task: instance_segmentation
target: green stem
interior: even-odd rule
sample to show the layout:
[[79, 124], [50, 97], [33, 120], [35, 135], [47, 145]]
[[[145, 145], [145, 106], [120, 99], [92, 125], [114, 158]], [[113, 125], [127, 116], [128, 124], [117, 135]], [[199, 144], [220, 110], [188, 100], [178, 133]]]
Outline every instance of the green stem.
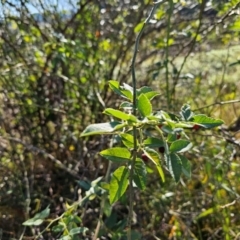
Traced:
[[[154, 6], [153, 6], [149, 15], [145, 21], [136, 39], [135, 47], [134, 48], [134, 52], [131, 65], [132, 82], [133, 88], [133, 115], [136, 116], [137, 114], [137, 84], [135, 70], [135, 64], [139, 46], [139, 43], [145, 27], [148, 24], [152, 17], [155, 11], [158, 6], [166, 1], [167, 0], [159, 0], [161, 1], [154, 2]], [[137, 129], [135, 125], [133, 128], [134, 144], [134, 146], [131, 164], [129, 179], [129, 188], [130, 198], [128, 220], [128, 229], [127, 236], [128, 240], [131, 240], [131, 228], [133, 212], [133, 201], [134, 195], [133, 190], [134, 192], [133, 185], [133, 176], [134, 170], [137, 154]]]

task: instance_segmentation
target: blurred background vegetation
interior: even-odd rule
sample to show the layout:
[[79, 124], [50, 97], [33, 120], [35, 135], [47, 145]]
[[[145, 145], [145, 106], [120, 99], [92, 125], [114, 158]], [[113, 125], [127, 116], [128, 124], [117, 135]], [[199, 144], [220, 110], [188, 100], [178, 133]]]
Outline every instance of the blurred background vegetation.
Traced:
[[[108, 118], [101, 114], [105, 107], [118, 107], [118, 99], [108, 88], [107, 81], [112, 79], [131, 84], [130, 66], [135, 39], [152, 6], [152, 0], [111, 0], [68, 0], [64, 1], [56, 0], [1, 0], [0, 7], [0, 105], [0, 239], [34, 239], [48, 224], [26, 227], [21, 224], [49, 205], [51, 212], [49, 218], [54, 219], [66, 210], [66, 203], [71, 204], [85, 196], [91, 182], [99, 177], [105, 176], [108, 162], [97, 155], [98, 151], [109, 145], [111, 139], [104, 137], [90, 137], [84, 140], [79, 137], [83, 129], [90, 123], [102, 122]], [[189, 103], [195, 111], [223, 119], [226, 126], [212, 131], [189, 131], [189, 136], [195, 145], [188, 155], [191, 160], [193, 173], [191, 180], [183, 179], [177, 186], [169, 177], [165, 184], [161, 183], [155, 171], [148, 177], [148, 189], [143, 192], [136, 191], [134, 207], [135, 211], [134, 227], [137, 239], [240, 239], [240, 204], [239, 200], [240, 188], [240, 139], [240, 57], [240, 2], [236, 0], [176, 0], [162, 3], [144, 32], [140, 45], [136, 66], [138, 87], [148, 85], [162, 94], [154, 101], [154, 108], [178, 113], [183, 103]], [[126, 196], [117, 204], [104, 206], [104, 222], [99, 233], [99, 239], [122, 239], [129, 204]], [[99, 216], [101, 195], [84, 202], [75, 212], [81, 220], [77, 225], [89, 228], [86, 234], [73, 239], [92, 239]], [[59, 239], [60, 232], [47, 231], [38, 239]]]

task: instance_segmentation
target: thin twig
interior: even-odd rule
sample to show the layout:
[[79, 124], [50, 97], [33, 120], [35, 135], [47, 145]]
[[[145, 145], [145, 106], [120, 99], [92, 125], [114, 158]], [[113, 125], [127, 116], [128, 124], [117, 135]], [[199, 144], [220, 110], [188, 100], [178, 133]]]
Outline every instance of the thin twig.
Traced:
[[[161, 4], [167, 1], [165, 0], [154, 2], [154, 5], [151, 10], [149, 15], [146, 20], [145, 20], [141, 29], [136, 39], [133, 56], [131, 66], [132, 79], [133, 91], [133, 115], [137, 116], [136, 115], [137, 111], [136, 112], [137, 104], [137, 87], [135, 69], [135, 64], [139, 46], [139, 43], [145, 27], [148, 24], [152, 17], [157, 7]], [[136, 126], [133, 126], [134, 145], [132, 158], [130, 171], [129, 178], [129, 191], [130, 195], [129, 202], [128, 225], [127, 223], [128, 229], [127, 236], [128, 240], [131, 240], [131, 228], [133, 212], [133, 201], [134, 195], [133, 190], [134, 192], [133, 183], [133, 176], [136, 158], [137, 156], [137, 130]]]
[[216, 102], [202, 107], [197, 109], [192, 110], [194, 111], [197, 111], [207, 108], [217, 105], [221, 105], [230, 104], [239, 103], [240, 101], [240, 99], [237, 99], [233, 100], [226, 101]]
[[166, 73], [165, 71], [166, 85], [166, 91], [167, 105], [169, 109], [171, 105], [170, 93], [169, 86], [169, 69], [168, 65], [169, 57], [169, 43], [171, 27], [171, 16], [172, 18], [174, 4], [172, 0], [170, 0], [169, 3], [170, 6], [169, 9], [168, 17], [167, 22], [167, 41], [165, 51], [165, 65]]

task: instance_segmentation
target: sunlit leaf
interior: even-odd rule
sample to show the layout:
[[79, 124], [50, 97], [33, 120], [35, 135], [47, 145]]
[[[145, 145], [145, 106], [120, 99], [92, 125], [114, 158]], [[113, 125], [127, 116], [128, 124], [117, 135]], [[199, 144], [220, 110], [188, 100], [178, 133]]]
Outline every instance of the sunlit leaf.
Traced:
[[152, 111], [152, 106], [149, 100], [145, 95], [146, 94], [141, 94], [138, 99], [137, 106], [137, 108], [140, 113], [143, 117], [147, 117], [147, 116], [151, 115]]
[[42, 219], [38, 219], [32, 218], [28, 220], [23, 223], [24, 226], [38, 226], [42, 224], [44, 220]]
[[145, 96], [150, 100], [151, 100], [155, 97], [160, 95], [160, 93], [155, 91], [150, 91], [152, 92], [145, 93]]
[[188, 151], [192, 146], [192, 143], [186, 140], [180, 139], [178, 140], [177, 140], [173, 142], [172, 143], [170, 146], [169, 151], [172, 152], [177, 152], [179, 153]]
[[43, 224], [41, 223], [45, 220], [44, 219], [48, 217], [50, 213], [50, 209], [49, 206], [41, 212], [36, 214], [33, 218], [29, 219], [22, 224], [25, 226], [37, 226], [41, 224]]
[[147, 148], [143, 150], [143, 151], [150, 160], [155, 164], [161, 178], [164, 183], [165, 181], [165, 176], [161, 166], [160, 157], [160, 155], [155, 150], [150, 148]]
[[129, 161], [131, 157], [131, 153], [127, 148], [115, 147], [114, 148], [110, 148], [102, 151], [101, 150], [100, 155], [107, 159], [111, 161], [120, 163], [124, 162]]
[[109, 190], [109, 183], [103, 182], [101, 182], [100, 185], [100, 187], [104, 189], [105, 190]]
[[137, 90], [137, 96], [139, 96], [143, 93], [149, 100], [151, 100], [156, 96], [160, 95], [160, 93], [156, 91], [153, 91], [152, 88], [151, 88], [147, 86], [143, 86], [142, 88], [138, 89]]
[[[133, 148], [134, 146], [134, 139], [133, 135], [126, 133], [122, 133], [124, 134], [120, 134], [121, 139], [124, 145], [128, 148]], [[137, 140], [137, 144], [138, 146], [138, 142]]]
[[209, 216], [207, 215], [213, 214], [215, 209], [214, 208], [210, 208], [205, 210], [196, 217], [195, 220], [197, 220], [204, 217]]
[[44, 219], [48, 217], [50, 213], [50, 210], [49, 205], [48, 207], [39, 213], [38, 213], [33, 217], [35, 218]]
[[108, 109], [105, 109], [103, 113], [104, 113], [111, 116], [118, 118], [125, 121], [130, 120], [130, 121], [137, 122], [137, 118], [131, 114], [128, 114], [124, 112], [111, 108], [106, 108]]
[[128, 186], [128, 181], [129, 173], [128, 169], [124, 166], [122, 166], [115, 170], [111, 178], [110, 184], [109, 187], [109, 192], [110, 204], [112, 204], [118, 200], [125, 192]]
[[238, 20], [234, 21], [234, 23], [228, 28], [231, 30], [238, 32], [240, 31], [240, 20]]
[[177, 183], [178, 182], [179, 182], [182, 171], [182, 165], [181, 160], [178, 155], [174, 153], [170, 153], [165, 155], [165, 159], [167, 167], [171, 175]]
[[125, 84], [125, 89], [122, 85], [121, 87], [118, 81], [111, 80], [110, 82], [109, 80], [109, 85], [112, 90], [119, 95], [130, 100], [131, 101], [132, 101], [133, 95], [132, 93], [127, 86], [131, 87], [129, 85]]
[[107, 134], [111, 133], [120, 128], [124, 127], [124, 124], [120, 122], [114, 121], [115, 122], [99, 123], [95, 124], [91, 124], [85, 128], [85, 129], [80, 136], [82, 137], [87, 136], [99, 134]]
[[134, 29], [134, 33], [136, 33], [140, 32], [140, 31], [142, 28], [144, 24], [144, 22], [142, 22], [138, 24], [137, 25]]
[[224, 122], [223, 121], [219, 119], [215, 119], [202, 114], [198, 114], [200, 115], [196, 115], [192, 117], [191, 121], [206, 128], [212, 128], [222, 125]]
[[123, 90], [126, 90], [132, 93], [133, 95], [133, 87], [132, 87], [129, 85], [125, 83], [124, 82], [122, 86], [119, 87]]

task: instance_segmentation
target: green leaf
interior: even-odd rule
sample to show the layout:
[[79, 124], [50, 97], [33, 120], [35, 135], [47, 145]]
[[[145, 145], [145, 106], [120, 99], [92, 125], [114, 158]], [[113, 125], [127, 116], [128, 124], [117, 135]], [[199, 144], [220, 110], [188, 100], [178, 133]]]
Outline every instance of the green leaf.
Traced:
[[144, 190], [146, 187], [147, 175], [146, 166], [140, 158], [137, 158], [135, 164], [133, 179], [135, 183], [139, 189]]
[[133, 104], [129, 102], [125, 101], [121, 103], [119, 107], [121, 110], [121, 108], [131, 111], [133, 110]]
[[128, 114], [118, 110], [110, 108], [106, 108], [108, 109], [105, 109], [103, 113], [104, 113], [111, 116], [118, 118], [122, 120], [127, 121], [129, 120], [133, 122], [137, 122], [137, 118], [134, 116], [130, 114]]
[[92, 124], [86, 127], [84, 131], [82, 132], [80, 136], [82, 137], [87, 136], [99, 134], [109, 134], [120, 128], [122, 128], [126, 125], [120, 122], [114, 121], [115, 122], [100, 123], [96, 124]]
[[145, 86], [144, 86], [139, 89], [137, 89], [137, 94], [138, 96], [142, 94], [143, 93], [144, 94], [150, 92], [152, 92], [153, 91], [151, 87]]
[[181, 138], [181, 136], [182, 128], [175, 128], [174, 131], [174, 133], [169, 133], [167, 137], [167, 142], [170, 143], [171, 143]]
[[160, 95], [158, 92], [151, 90], [153, 89], [147, 86], [143, 86], [142, 88], [138, 89], [137, 90], [137, 94], [138, 96], [142, 94], [142, 93], [146, 95], [149, 100], [152, 100], [155, 96]]
[[144, 149], [143, 151], [151, 161], [155, 164], [161, 178], [163, 182], [165, 182], [165, 178], [164, 173], [161, 166], [160, 160], [160, 156], [157, 151], [154, 151], [156, 150], [149, 148]]
[[42, 211], [41, 212], [36, 214], [34, 217], [35, 218], [44, 219], [48, 217], [50, 213], [50, 209], [48, 205], [47, 208]]
[[178, 140], [176, 131], [175, 133], [172, 133], [168, 134], [167, 138], [167, 142], [170, 143], [174, 142], [174, 141]]
[[180, 155], [177, 156], [181, 159], [182, 165], [182, 172], [187, 178], [191, 178], [191, 164], [189, 160], [184, 156]]
[[125, 84], [124, 87], [120, 86], [119, 82], [117, 81], [111, 80], [110, 82], [109, 80], [109, 85], [112, 90], [119, 95], [130, 100], [131, 101], [132, 101], [133, 95], [132, 91], [128, 89], [132, 88], [129, 85]]
[[150, 91], [152, 92], [145, 93], [146, 97], [150, 100], [151, 100], [155, 97], [160, 95], [160, 93], [155, 91]]
[[109, 201], [106, 200], [103, 206], [103, 210], [105, 215], [107, 216], [105, 217], [110, 217], [110, 216], [112, 212], [112, 207], [114, 207], [110, 205]]
[[50, 213], [50, 209], [49, 206], [41, 212], [36, 214], [33, 218], [29, 219], [23, 223], [23, 225], [28, 226], [37, 226], [41, 224], [42, 224], [43, 220], [48, 217]]
[[142, 23], [138, 23], [136, 27], [134, 29], [134, 33], [136, 33], [140, 32], [140, 31], [143, 27], [145, 23], [146, 22], [140, 22]]
[[152, 106], [149, 100], [146, 96], [145, 94], [141, 94], [138, 99], [137, 106], [138, 109], [140, 113], [143, 117], [147, 117], [147, 116], [151, 115], [152, 111]]
[[154, 116], [156, 115], [151, 115], [147, 117], [149, 121], [150, 120], [157, 121], [161, 121], [162, 119], [162, 117], [158, 115]]
[[89, 229], [85, 227], [76, 227], [78, 228], [74, 228], [70, 230], [69, 234], [72, 236], [77, 234], [84, 233]]
[[[134, 138], [131, 134], [125, 133], [121, 134], [120, 135], [121, 139], [124, 145], [128, 148], [133, 148], [134, 146]], [[137, 140], [137, 145], [139, 145], [138, 142]]]
[[195, 219], [195, 221], [199, 219], [207, 216], [213, 213], [214, 213], [215, 208], [210, 208], [203, 211], [203, 212], [198, 215]]
[[64, 230], [64, 226], [59, 224], [55, 226], [53, 226], [51, 230], [54, 232], [62, 232]]
[[168, 114], [172, 120], [178, 122], [179, 121], [179, 117], [177, 115], [172, 113], [168, 113]]
[[121, 91], [120, 90], [120, 86], [119, 82], [114, 80], [110, 80], [109, 82], [108, 80], [109, 86], [115, 93], [116, 93], [120, 95], [122, 95]]
[[104, 189], [105, 190], [109, 190], [109, 183], [103, 182], [101, 182], [100, 185], [100, 187]]
[[180, 114], [182, 117], [182, 119], [187, 121], [188, 120], [193, 116], [193, 111], [192, 113], [190, 105], [186, 104], [182, 106]]
[[78, 185], [84, 190], [86, 191], [90, 189], [91, 188], [91, 184], [88, 182], [84, 180], [81, 180], [77, 181]]
[[131, 156], [131, 152], [126, 148], [116, 147], [112, 148], [110, 148], [102, 151], [101, 150], [100, 155], [109, 160], [113, 162], [120, 163], [122, 163], [130, 160]]
[[152, 148], [164, 146], [164, 143], [161, 139], [152, 137], [148, 137], [147, 139], [143, 141], [144, 146]]
[[129, 85], [125, 83], [123, 83], [123, 86], [120, 86], [120, 89], [129, 91], [129, 93], [130, 91], [132, 96], [133, 94], [133, 88]]
[[177, 152], [179, 153], [188, 151], [192, 146], [192, 143], [186, 140], [180, 139], [181, 140], [177, 140], [173, 142], [172, 143], [169, 149], [171, 153]]
[[240, 20], [239, 19], [235, 21], [234, 21], [229, 28], [229, 29], [233, 31], [240, 32]]
[[167, 125], [163, 125], [165, 126], [162, 126], [161, 130], [166, 133], [169, 134], [174, 134], [174, 129], [171, 127]]
[[161, 110], [158, 114], [160, 114], [164, 120], [172, 120], [170, 116], [167, 112]]
[[174, 153], [170, 153], [169, 155], [165, 155], [166, 159], [166, 164], [169, 171], [171, 175], [177, 183], [178, 182], [179, 182], [182, 171], [182, 164], [181, 160], [178, 155]]
[[196, 115], [190, 120], [195, 123], [196, 123], [201, 126], [207, 128], [213, 128], [221, 125], [225, 122], [219, 119], [215, 119], [202, 114], [198, 114], [200, 115]]
[[44, 220], [42, 219], [38, 219], [32, 218], [30, 219], [29, 219], [22, 224], [25, 226], [38, 226], [42, 224]]
[[112, 204], [118, 200], [125, 192], [128, 186], [128, 182], [129, 172], [127, 168], [124, 166], [122, 166], [115, 170], [111, 178], [109, 191], [110, 203], [111, 204]]

